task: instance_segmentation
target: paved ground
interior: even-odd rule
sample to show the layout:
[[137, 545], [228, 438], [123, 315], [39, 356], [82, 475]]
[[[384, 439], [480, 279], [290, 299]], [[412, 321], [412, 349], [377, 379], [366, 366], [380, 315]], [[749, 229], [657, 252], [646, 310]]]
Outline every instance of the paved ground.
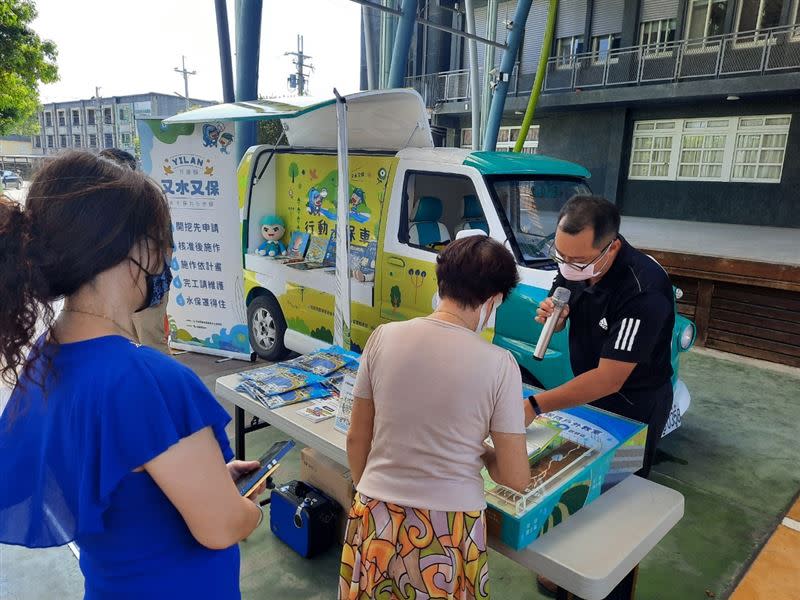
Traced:
[[707, 256], [733, 258], [779, 264], [800, 265], [800, 228], [763, 227], [645, 218], [622, 216], [621, 232], [633, 246], [655, 250], [700, 254]]
[[[683, 600], [728, 597], [745, 569], [783, 516], [800, 487], [800, 446], [796, 441], [797, 424], [800, 419], [800, 404], [796, 399], [800, 383], [800, 371], [768, 368], [753, 362], [692, 351], [684, 360], [681, 373], [693, 395], [693, 403], [683, 427], [664, 441], [662, 459], [655, 470], [654, 480], [679, 490], [686, 496], [686, 516], [642, 564], [638, 598], [650, 600]], [[265, 525], [242, 546], [243, 560], [240, 579], [245, 600], [280, 598], [319, 600], [334, 598], [339, 556], [337, 547], [313, 561], [301, 559], [276, 539]], [[34, 551], [0, 546], [0, 596], [3, 600], [80, 599], [83, 584], [74, 558], [68, 549]], [[504, 600], [540, 599], [531, 573], [493, 552], [491, 558], [492, 597]], [[212, 387], [216, 377], [248, 366], [237, 362], [216, 363], [211, 357], [189, 354], [180, 357]], [[273, 441], [287, 436], [269, 428], [249, 436], [247, 454], [255, 458]], [[281, 465], [280, 482], [299, 476], [299, 453], [293, 452]], [[772, 596], [771, 600], [797, 600]]]

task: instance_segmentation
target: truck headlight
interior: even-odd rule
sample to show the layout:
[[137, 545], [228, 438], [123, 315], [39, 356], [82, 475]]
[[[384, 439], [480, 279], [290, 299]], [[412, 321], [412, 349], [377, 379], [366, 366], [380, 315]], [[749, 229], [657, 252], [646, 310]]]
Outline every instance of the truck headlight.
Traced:
[[679, 342], [682, 350], [685, 351], [689, 349], [692, 345], [695, 335], [695, 329], [694, 324], [690, 323], [686, 325], [681, 333]]

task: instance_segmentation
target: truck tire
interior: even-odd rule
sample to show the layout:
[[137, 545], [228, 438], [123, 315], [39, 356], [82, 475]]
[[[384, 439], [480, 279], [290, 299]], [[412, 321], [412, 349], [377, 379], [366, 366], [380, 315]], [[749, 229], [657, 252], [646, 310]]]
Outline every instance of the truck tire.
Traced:
[[247, 313], [248, 319], [248, 329], [250, 342], [253, 349], [260, 358], [269, 361], [281, 361], [287, 353], [284, 343], [284, 335], [286, 331], [286, 323], [281, 309], [276, 299], [270, 295], [260, 295], [253, 299], [249, 305]]

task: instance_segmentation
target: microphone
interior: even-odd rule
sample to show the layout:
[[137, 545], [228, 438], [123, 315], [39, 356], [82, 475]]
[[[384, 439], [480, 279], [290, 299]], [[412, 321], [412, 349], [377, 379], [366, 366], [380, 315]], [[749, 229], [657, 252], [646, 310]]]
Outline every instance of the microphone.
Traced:
[[570, 290], [564, 287], [558, 287], [554, 292], [552, 299], [555, 306], [553, 313], [547, 319], [540, 334], [533, 356], [537, 360], [542, 360], [548, 347], [561, 313], [568, 302], [571, 294]]

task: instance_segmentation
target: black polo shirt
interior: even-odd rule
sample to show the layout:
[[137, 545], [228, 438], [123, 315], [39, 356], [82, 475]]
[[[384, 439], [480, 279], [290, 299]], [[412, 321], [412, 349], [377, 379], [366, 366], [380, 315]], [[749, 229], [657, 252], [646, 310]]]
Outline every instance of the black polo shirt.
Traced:
[[619, 393], [593, 402], [597, 406], [639, 420], [649, 421], [648, 412], [652, 393], [671, 394], [671, 344], [674, 325], [674, 310], [673, 289], [668, 275], [656, 261], [634, 248], [621, 236], [622, 247], [609, 271], [592, 287], [586, 282], [568, 282], [558, 273], [552, 289], [562, 286], [571, 290], [569, 321], [569, 342], [571, 365], [575, 376], [596, 368], [602, 358], [637, 364]]

